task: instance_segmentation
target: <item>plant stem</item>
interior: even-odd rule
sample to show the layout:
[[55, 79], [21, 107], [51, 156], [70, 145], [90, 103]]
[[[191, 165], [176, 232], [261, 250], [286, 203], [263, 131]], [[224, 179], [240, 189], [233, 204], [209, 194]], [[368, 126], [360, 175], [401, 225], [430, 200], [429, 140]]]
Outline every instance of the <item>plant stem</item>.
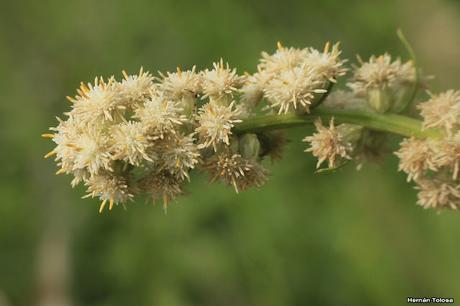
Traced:
[[233, 130], [236, 134], [251, 133], [256, 133], [270, 130], [283, 129], [312, 124], [316, 118], [321, 118], [324, 122], [328, 122], [332, 117], [338, 123], [346, 123], [360, 125], [370, 129], [392, 133], [408, 137], [413, 136], [419, 138], [440, 138], [443, 134], [440, 130], [434, 129], [422, 129], [421, 121], [419, 120], [396, 114], [379, 114], [367, 111], [319, 109], [312, 109], [309, 114], [305, 114], [301, 115], [297, 114], [263, 115], [249, 118], [236, 125]]

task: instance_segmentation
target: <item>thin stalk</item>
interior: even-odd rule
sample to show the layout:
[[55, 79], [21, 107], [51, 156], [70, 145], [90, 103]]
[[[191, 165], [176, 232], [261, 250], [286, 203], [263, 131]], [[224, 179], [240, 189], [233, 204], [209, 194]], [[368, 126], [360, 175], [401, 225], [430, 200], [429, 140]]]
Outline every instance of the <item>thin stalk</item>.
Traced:
[[332, 110], [324, 109], [314, 109], [308, 114], [297, 114], [263, 115], [249, 118], [236, 125], [233, 130], [236, 134], [255, 133], [272, 130], [283, 129], [312, 124], [316, 118], [320, 118], [326, 123], [333, 117], [336, 123], [346, 123], [360, 125], [375, 130], [392, 133], [408, 137], [413, 136], [419, 138], [438, 138], [442, 137], [442, 132], [436, 129], [422, 129], [422, 122], [419, 120], [396, 114], [379, 114], [367, 111], [347, 110]]

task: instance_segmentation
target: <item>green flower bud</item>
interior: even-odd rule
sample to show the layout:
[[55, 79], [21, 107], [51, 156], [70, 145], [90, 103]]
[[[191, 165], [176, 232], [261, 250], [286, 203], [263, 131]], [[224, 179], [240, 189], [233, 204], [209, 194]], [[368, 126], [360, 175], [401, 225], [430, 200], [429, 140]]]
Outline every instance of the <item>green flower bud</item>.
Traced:
[[408, 103], [413, 92], [413, 83], [407, 83], [398, 87], [394, 94], [394, 99], [393, 104], [391, 107], [391, 111], [395, 113], [399, 113], [406, 109]]
[[246, 134], [239, 138], [239, 149], [240, 153], [244, 158], [253, 160], [257, 160], [259, 156], [260, 148], [260, 143], [256, 134]]
[[384, 113], [389, 110], [392, 105], [392, 94], [389, 88], [387, 87], [383, 87], [385, 88], [371, 88], [367, 89], [367, 99], [369, 106], [377, 112], [380, 113]]

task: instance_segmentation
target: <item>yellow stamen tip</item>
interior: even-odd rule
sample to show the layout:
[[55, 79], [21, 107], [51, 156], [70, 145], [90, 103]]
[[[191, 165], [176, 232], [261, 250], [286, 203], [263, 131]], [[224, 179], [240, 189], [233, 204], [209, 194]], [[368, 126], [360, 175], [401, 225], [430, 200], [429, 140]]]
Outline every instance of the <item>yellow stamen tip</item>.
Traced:
[[56, 154], [56, 152], [55, 151], [52, 151], [48, 152], [45, 156], [44, 154], [44, 158], [48, 158]]
[[44, 134], [42, 134], [41, 137], [46, 138], [52, 138], [50, 139], [54, 138], [54, 134], [46, 133]]
[[99, 213], [103, 213], [102, 212], [105, 206], [107, 200], [103, 200], [101, 204], [99, 209]]

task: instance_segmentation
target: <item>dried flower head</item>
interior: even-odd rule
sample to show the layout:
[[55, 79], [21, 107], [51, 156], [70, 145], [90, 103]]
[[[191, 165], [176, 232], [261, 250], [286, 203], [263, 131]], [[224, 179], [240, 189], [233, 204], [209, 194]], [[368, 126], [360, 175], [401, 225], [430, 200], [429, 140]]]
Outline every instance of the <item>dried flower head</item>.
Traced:
[[161, 171], [153, 171], [148, 173], [141, 179], [139, 183], [139, 187], [146, 193], [151, 196], [152, 202], [155, 203], [162, 200], [164, 210], [167, 209], [168, 205], [180, 195], [183, 193], [182, 189], [182, 185], [183, 181], [176, 176], [165, 170]]
[[414, 137], [403, 139], [400, 145], [400, 149], [395, 154], [400, 158], [399, 169], [408, 174], [407, 181], [416, 180], [423, 177], [425, 173], [429, 170], [436, 172], [439, 166], [437, 162], [436, 146], [436, 142], [423, 139], [417, 139]]
[[442, 180], [434, 179], [426, 180], [421, 180], [417, 181], [418, 198], [417, 204], [421, 206], [426, 209], [428, 208], [441, 209], [448, 208], [456, 210], [458, 209], [460, 202], [460, 186], [451, 182], [447, 182]]
[[454, 133], [454, 131], [458, 129], [460, 125], [460, 91], [449, 90], [438, 95], [431, 95], [431, 99], [418, 105], [418, 107], [424, 120], [423, 124], [424, 128], [443, 128], [450, 135]]
[[313, 155], [318, 158], [317, 167], [318, 169], [323, 162], [327, 160], [329, 168], [335, 168], [340, 160], [347, 159], [351, 159], [349, 154], [352, 152], [353, 148], [352, 144], [345, 139], [345, 135], [334, 125], [334, 120], [332, 117], [328, 128], [323, 125], [321, 119], [315, 120], [315, 126], [318, 132], [311, 136], [305, 137], [303, 141], [310, 143], [310, 148], [306, 149], [305, 152], [312, 152]]
[[226, 184], [234, 187], [236, 192], [243, 191], [250, 187], [260, 187], [267, 181], [267, 170], [258, 163], [244, 158], [239, 154], [233, 154], [229, 152], [224, 152], [219, 154], [210, 160], [204, 165], [204, 169], [210, 172], [211, 176], [211, 181], [221, 180]]

